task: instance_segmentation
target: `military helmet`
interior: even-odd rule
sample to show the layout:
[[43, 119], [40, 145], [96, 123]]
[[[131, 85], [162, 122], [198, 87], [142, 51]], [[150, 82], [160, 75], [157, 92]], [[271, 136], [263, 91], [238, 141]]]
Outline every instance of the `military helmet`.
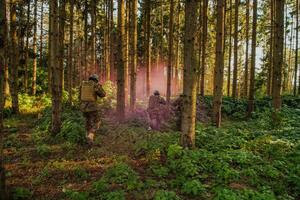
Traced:
[[93, 80], [98, 82], [99, 80], [99, 76], [96, 74], [94, 74], [90, 76], [89, 79], [89, 80]]
[[160, 94], [158, 90], [155, 90], [153, 94], [157, 96], [161, 95]]

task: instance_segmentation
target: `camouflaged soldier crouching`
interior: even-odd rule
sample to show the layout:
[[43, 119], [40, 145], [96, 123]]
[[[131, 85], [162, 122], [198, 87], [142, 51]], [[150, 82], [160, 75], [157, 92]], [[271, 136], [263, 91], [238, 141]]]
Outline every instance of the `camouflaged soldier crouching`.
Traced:
[[96, 131], [98, 130], [100, 125], [99, 106], [97, 103], [97, 97], [101, 97], [102, 98], [106, 96], [106, 94], [104, 90], [101, 85], [101, 84], [98, 83], [99, 79], [98, 75], [95, 74], [91, 76], [90, 77], [88, 81], [83, 81], [80, 87], [80, 97], [81, 103], [80, 108], [83, 113], [84, 117], [86, 118], [86, 122], [87, 138], [89, 142], [93, 142], [95, 135]]
[[148, 111], [150, 119], [150, 124], [151, 128], [156, 130], [160, 130], [162, 122], [164, 121], [163, 116], [165, 109], [166, 103], [165, 99], [161, 97], [159, 91], [155, 91], [153, 95], [149, 97], [149, 103], [147, 111]]

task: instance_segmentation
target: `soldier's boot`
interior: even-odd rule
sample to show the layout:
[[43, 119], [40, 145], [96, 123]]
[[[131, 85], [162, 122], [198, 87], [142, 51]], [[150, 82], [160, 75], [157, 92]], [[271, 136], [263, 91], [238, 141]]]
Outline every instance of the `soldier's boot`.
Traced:
[[87, 140], [89, 144], [93, 144], [95, 135], [95, 133], [91, 132], [89, 132], [87, 136]]

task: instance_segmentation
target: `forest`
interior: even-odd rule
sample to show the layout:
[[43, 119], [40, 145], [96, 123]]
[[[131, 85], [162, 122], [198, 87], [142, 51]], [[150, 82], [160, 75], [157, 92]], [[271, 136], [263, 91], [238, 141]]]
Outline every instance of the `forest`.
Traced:
[[300, 200], [300, 101], [299, 0], [0, 0], [0, 200], [54, 199], [73, 200], [283, 200]]

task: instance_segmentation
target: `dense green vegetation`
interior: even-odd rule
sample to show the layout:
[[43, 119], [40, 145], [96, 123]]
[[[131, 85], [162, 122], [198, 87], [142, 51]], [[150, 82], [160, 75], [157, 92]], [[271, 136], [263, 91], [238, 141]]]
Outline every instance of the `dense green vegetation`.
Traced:
[[[147, 126], [139, 122], [139, 118], [124, 124], [117, 124], [104, 115], [103, 123], [93, 147], [85, 145], [84, 119], [76, 104], [72, 106], [65, 105], [62, 117], [63, 122], [61, 132], [53, 138], [48, 130], [51, 119], [51, 110], [48, 106], [48, 97], [34, 98], [24, 96], [21, 110], [25, 113], [20, 117], [10, 116], [7, 109], [7, 118], [5, 122], [7, 133], [5, 144], [5, 151], [10, 152], [5, 161], [13, 167], [8, 169], [9, 185], [15, 188], [14, 192], [14, 199], [24, 199], [32, 197], [57, 197], [76, 200], [87, 199], [153, 199], [157, 200], [190, 199], [238, 200], [243, 199], [267, 200], [272, 199], [298, 199], [300, 195], [300, 139], [300, 119], [299, 98], [288, 96], [283, 97], [283, 109], [276, 113], [272, 111], [269, 98], [256, 101], [256, 111], [251, 118], [245, 119], [245, 113], [247, 102], [243, 100], [234, 101], [230, 98], [225, 98], [223, 102], [223, 113], [226, 118], [223, 127], [218, 129], [209, 124], [198, 123], [196, 129], [196, 149], [190, 150], [181, 148], [178, 142], [180, 134], [168, 126], [163, 133], [146, 130]], [[36, 111], [40, 108], [44, 109], [37, 122], [32, 119], [34, 113], [28, 111]], [[22, 127], [29, 128], [28, 139], [24, 139], [20, 134]], [[29, 169], [27, 177], [23, 182], [15, 177]], [[204, 101], [210, 109], [211, 97], [206, 97]], [[43, 190], [44, 185], [48, 185], [48, 190]]]

